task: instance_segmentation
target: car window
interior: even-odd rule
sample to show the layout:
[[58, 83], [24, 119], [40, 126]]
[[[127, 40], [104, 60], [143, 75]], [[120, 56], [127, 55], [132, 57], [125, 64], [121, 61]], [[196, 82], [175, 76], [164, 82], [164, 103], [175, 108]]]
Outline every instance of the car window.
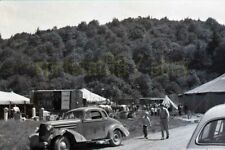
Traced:
[[64, 114], [63, 119], [82, 119], [83, 117], [83, 112], [81, 111], [75, 111], [71, 112], [68, 112]]
[[85, 120], [92, 120], [91, 113], [92, 112], [88, 111], [85, 113]]
[[108, 117], [107, 113], [104, 111], [102, 111], [103, 118], [104, 116], [105, 118]]
[[225, 119], [218, 119], [220, 120], [215, 120], [210, 122], [207, 124], [206, 125], [201, 132], [198, 138], [197, 143], [202, 144], [225, 144]]
[[98, 111], [91, 111], [91, 118], [92, 120], [97, 119], [101, 119], [102, 117], [101, 113]]

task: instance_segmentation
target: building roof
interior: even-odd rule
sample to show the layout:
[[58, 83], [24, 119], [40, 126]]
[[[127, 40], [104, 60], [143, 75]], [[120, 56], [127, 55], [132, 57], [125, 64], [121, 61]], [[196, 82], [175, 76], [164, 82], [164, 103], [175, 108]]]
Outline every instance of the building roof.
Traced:
[[209, 93], [218, 93], [225, 92], [225, 74], [222, 75], [216, 78], [215, 79], [208, 82], [202, 85], [191, 90], [184, 93], [184, 94], [188, 95], [189, 94], [194, 94]]
[[55, 92], [68, 91], [73, 91], [77, 89], [55, 89], [53, 90], [35, 90], [35, 92]]
[[144, 98], [140, 98], [140, 100], [144, 100], [155, 101], [163, 101], [164, 99], [165, 98], [152, 97], [142, 97]]

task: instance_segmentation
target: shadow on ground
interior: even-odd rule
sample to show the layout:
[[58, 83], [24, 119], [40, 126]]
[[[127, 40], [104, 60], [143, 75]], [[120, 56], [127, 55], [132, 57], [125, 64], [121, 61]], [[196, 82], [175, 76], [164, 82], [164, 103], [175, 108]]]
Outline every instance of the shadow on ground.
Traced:
[[149, 138], [147, 139], [143, 137], [139, 137], [135, 139], [143, 140], [156, 141], [160, 141], [162, 139], [157, 139]]
[[93, 143], [89, 144], [80, 144], [76, 146], [75, 145], [75, 149], [90, 150], [92, 150], [97, 149], [95, 150], [109, 147], [112, 147], [108, 144], [96, 144]]

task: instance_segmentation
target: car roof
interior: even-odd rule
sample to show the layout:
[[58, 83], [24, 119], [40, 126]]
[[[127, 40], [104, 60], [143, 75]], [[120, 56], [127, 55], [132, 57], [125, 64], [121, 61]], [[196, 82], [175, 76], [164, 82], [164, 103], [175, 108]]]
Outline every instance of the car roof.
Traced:
[[74, 109], [73, 109], [67, 112], [76, 111], [82, 111], [95, 110], [101, 110], [102, 112], [103, 109], [96, 106], [91, 106], [87, 107], [81, 107]]
[[207, 111], [202, 118], [196, 128], [187, 146], [189, 148], [195, 145], [195, 141], [197, 137], [205, 125], [209, 122], [213, 120], [216, 120], [220, 118], [225, 118], [225, 104], [221, 104], [216, 106], [215, 106]]
[[218, 105], [208, 110], [203, 117], [201, 122], [203, 122], [214, 119], [215, 118], [222, 118], [224, 117], [225, 119], [225, 104], [220, 104], [222, 105]]
[[225, 118], [225, 104], [222, 104], [215, 106], [208, 110], [201, 119], [198, 126], [201, 127], [205, 124], [210, 121], [215, 120], [219, 118]]

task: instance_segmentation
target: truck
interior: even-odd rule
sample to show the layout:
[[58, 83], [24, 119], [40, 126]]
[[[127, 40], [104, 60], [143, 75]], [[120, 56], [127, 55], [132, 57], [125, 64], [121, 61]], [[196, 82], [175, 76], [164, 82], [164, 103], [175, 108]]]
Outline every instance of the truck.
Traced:
[[39, 110], [40, 108], [44, 108], [44, 109], [52, 112], [56, 111], [57, 112], [61, 111], [65, 111], [83, 106], [82, 92], [80, 90], [76, 89], [64, 89], [60, 90], [33, 90], [31, 93], [31, 102], [36, 109]]

